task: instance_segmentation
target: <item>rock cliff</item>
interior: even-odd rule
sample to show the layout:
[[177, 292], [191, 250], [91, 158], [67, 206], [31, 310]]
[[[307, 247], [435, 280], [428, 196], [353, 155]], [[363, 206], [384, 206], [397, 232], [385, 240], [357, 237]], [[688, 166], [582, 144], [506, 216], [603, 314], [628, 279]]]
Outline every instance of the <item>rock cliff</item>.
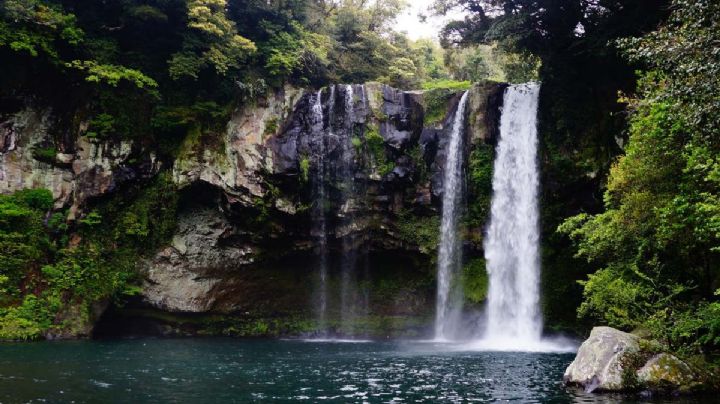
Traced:
[[[180, 195], [175, 234], [167, 245], [138, 263], [142, 279], [141, 293], [122, 307], [110, 307], [101, 327], [113, 328], [112, 322], [153, 322], [152, 330], [167, 333], [220, 332], [246, 334], [248, 324], [272, 323], [254, 334], [312, 331], [313, 326], [301, 322], [312, 319], [318, 249], [316, 219], [319, 205], [324, 215], [330, 269], [331, 300], [338, 300], [338, 269], [351, 254], [359, 285], [351, 299], [365, 299], [369, 308], [362, 321], [375, 322], [375, 331], [417, 332], [432, 314], [434, 260], [445, 151], [451, 120], [462, 92], [447, 90], [408, 93], [373, 82], [365, 85], [336, 85], [316, 91], [287, 87], [237, 107], [223, 132], [189, 132], [174, 159], [159, 159], [153, 146], [137, 140], [95, 139], [87, 134], [87, 125], [80, 124], [76, 133], [63, 132], [51, 109], [27, 107], [4, 116], [0, 125], [0, 188], [3, 194], [30, 187], [51, 189], [57, 209], [68, 208], [68, 221], [81, 219], [97, 201], [115, 197], [128, 184], [152, 177], [162, 170], [169, 171]], [[504, 84], [484, 83], [471, 87], [464, 153], [492, 146]], [[477, 254], [481, 244], [478, 239], [468, 241], [466, 249]], [[317, 150], [317, 136], [323, 136], [323, 150]]]

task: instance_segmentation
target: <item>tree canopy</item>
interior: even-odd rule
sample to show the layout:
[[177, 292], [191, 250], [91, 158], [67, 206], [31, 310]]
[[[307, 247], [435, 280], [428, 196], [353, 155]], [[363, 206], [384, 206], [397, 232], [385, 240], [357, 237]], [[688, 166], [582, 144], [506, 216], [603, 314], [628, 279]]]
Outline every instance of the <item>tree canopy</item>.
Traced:
[[605, 212], [595, 215], [579, 215], [568, 220], [559, 228], [577, 241], [579, 255], [600, 265], [601, 269], [584, 283], [585, 300], [580, 308], [580, 315], [593, 317], [613, 325], [628, 328], [647, 327], [672, 348], [713, 352], [720, 348], [720, 303], [717, 296], [720, 278], [720, 141], [716, 116], [720, 116], [720, 98], [717, 93], [719, 57], [716, 52], [707, 52], [708, 46], [720, 42], [720, 6], [714, 2], [675, 0], [669, 21], [657, 30], [641, 37], [623, 39], [618, 42], [630, 59], [643, 63], [647, 68], [641, 74], [639, 95], [626, 99], [631, 113], [629, 143], [624, 154], [611, 169], [604, 200]]

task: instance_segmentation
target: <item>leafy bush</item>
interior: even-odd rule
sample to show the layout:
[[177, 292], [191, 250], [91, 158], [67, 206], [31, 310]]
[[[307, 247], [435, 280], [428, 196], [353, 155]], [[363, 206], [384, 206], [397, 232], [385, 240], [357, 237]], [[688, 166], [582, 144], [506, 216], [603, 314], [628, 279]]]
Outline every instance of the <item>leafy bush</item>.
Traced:
[[22, 283], [28, 284], [32, 279], [33, 275], [45, 261], [47, 255], [53, 253], [54, 249], [50, 239], [45, 231], [43, 220], [47, 212], [52, 206], [53, 201], [52, 194], [46, 190], [24, 190], [11, 195], [0, 195], [0, 275], [3, 281], [1, 286], [4, 291], [0, 296], [0, 304], [12, 302], [19, 298], [22, 291]]
[[105, 138], [114, 132], [115, 118], [111, 114], [105, 113], [101, 113], [97, 115], [97, 116], [90, 120], [88, 130], [86, 133], [87, 136], [93, 138]]
[[462, 277], [462, 284], [465, 298], [471, 302], [476, 303], [483, 303], [487, 297], [489, 282], [485, 260], [481, 258], [475, 258], [466, 263], [463, 268]]
[[309, 157], [305, 156], [304, 155], [301, 159], [299, 164], [300, 168], [300, 174], [301, 174], [300, 178], [303, 183], [307, 183], [309, 180], [310, 165], [310, 161]]
[[458, 90], [444, 87], [436, 87], [428, 90], [424, 92], [423, 100], [425, 109], [424, 126], [435, 126], [442, 123], [448, 113], [449, 105], [449, 101], [458, 94]]
[[432, 90], [444, 89], [445, 90], [453, 90], [454, 92], [467, 90], [471, 88], [472, 84], [470, 81], [459, 81], [447, 79], [441, 79], [439, 80], [435, 80], [424, 82], [422, 85], [422, 89], [427, 91]]
[[416, 246], [421, 253], [433, 256], [437, 249], [439, 241], [439, 234], [440, 218], [437, 216], [419, 216], [407, 211], [402, 211], [399, 216], [397, 223], [398, 237], [409, 244]]
[[[485, 227], [491, 206], [494, 152], [493, 147], [489, 145], [482, 144], [474, 147], [470, 153], [468, 164], [468, 190], [469, 200], [466, 221], [470, 228], [476, 229]], [[473, 230], [479, 236], [481, 232]]]
[[40, 147], [36, 146], [32, 151], [33, 158], [40, 161], [51, 164], [55, 162], [55, 158], [57, 153], [57, 149], [53, 146], [45, 147]]
[[[170, 238], [174, 230], [177, 199], [177, 193], [169, 175], [164, 172], [149, 184], [141, 185], [117, 194], [110, 200], [99, 205], [71, 228], [62, 222], [62, 218], [54, 215], [45, 223], [48, 210], [52, 208], [53, 198], [48, 190], [23, 190], [11, 195], [0, 195], [0, 291], [0, 339], [35, 339], [51, 329], [63, 330], [90, 319], [85, 317], [92, 303], [136, 290], [132, 285], [137, 279], [136, 265], [141, 255], [153, 252]], [[62, 312], [85, 313], [82, 318], [63, 320]], [[79, 241], [70, 246], [67, 241], [70, 234], [74, 234]]]
[[365, 134], [365, 141], [372, 156], [375, 167], [380, 175], [383, 176], [388, 174], [393, 170], [394, 166], [393, 162], [387, 157], [387, 153], [385, 145], [385, 141], [379, 132], [377, 127], [372, 125], [368, 125]]

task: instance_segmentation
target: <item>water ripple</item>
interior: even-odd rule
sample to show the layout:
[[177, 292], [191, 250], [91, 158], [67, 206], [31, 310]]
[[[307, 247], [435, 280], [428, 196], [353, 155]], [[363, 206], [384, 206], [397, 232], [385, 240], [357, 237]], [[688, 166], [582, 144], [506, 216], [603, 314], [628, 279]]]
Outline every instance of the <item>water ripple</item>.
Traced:
[[507, 401], [523, 403], [602, 403], [633, 402], [610, 396], [595, 396], [564, 389], [560, 382], [564, 370], [574, 355], [565, 353], [489, 352], [464, 351], [414, 342], [390, 342], [309, 344], [301, 341], [247, 341], [227, 339], [179, 339], [175, 340], [137, 340], [69, 342], [0, 345], [0, 402], [60, 401], [91, 402], [281, 402], [294, 401], [359, 403], [392, 402], [486, 402]]

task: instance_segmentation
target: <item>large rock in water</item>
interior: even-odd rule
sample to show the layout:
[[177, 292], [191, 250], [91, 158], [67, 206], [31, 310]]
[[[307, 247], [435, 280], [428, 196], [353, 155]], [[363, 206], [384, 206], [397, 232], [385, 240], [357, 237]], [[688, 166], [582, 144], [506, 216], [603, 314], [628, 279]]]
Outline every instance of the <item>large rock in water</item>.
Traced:
[[575, 359], [566, 370], [564, 376], [564, 384], [580, 386], [587, 392], [599, 391], [614, 392], [641, 389], [649, 391], [676, 392], [687, 392], [702, 388], [701, 377], [686, 363], [671, 354], [665, 353], [654, 354], [641, 350], [639, 337], [608, 327], [597, 327], [592, 330], [589, 338], [582, 344]]
[[597, 390], [604, 391], [618, 391], [623, 389], [623, 357], [629, 353], [634, 353], [640, 350], [638, 337], [609, 327], [595, 327], [591, 332], [590, 337], [580, 346], [576, 358], [565, 371], [564, 380], [566, 384], [582, 386], [587, 393]]

